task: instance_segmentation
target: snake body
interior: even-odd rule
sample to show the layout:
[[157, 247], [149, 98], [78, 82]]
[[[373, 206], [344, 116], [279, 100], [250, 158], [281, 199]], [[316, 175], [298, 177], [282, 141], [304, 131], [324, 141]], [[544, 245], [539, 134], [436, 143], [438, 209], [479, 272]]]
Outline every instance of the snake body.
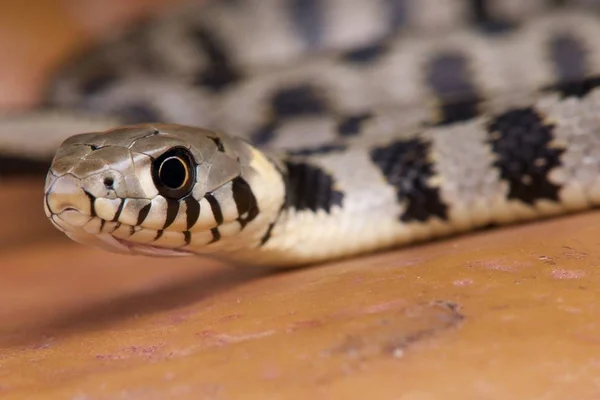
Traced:
[[[349, 1], [221, 0], [202, 6], [189, 4], [80, 57], [56, 76], [44, 105], [54, 110], [37, 112], [41, 122], [50, 114], [64, 121], [101, 119], [84, 134], [71, 136], [61, 144], [52, 163], [45, 187], [45, 210], [52, 222], [72, 239], [116, 251], [154, 255], [210, 255], [252, 265], [293, 266], [331, 260], [488, 226], [517, 222], [591, 208], [600, 202], [600, 44], [600, 26], [594, 2], [414, 0]], [[33, 113], [9, 121], [12, 128], [26, 126]], [[102, 125], [125, 124], [107, 131]]]

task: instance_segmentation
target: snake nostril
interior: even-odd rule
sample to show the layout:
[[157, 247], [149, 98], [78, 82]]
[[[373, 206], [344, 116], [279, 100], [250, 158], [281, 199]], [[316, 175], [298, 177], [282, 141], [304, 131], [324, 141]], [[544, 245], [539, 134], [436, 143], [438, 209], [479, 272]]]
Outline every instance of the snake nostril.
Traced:
[[107, 189], [112, 190], [113, 188], [114, 183], [114, 179], [111, 177], [107, 177], [105, 178], [104, 179], [104, 185]]

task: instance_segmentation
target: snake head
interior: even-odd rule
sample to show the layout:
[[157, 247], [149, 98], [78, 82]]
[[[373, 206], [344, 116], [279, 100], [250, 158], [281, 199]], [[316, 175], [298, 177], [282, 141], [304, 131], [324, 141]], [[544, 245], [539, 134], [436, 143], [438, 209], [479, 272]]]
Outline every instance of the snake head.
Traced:
[[56, 154], [47, 177], [45, 188], [45, 212], [54, 225], [75, 241], [104, 248], [114, 252], [172, 256], [215, 251], [224, 248], [238, 248], [259, 235], [262, 225], [260, 215], [261, 202], [270, 207], [268, 199], [260, 188], [264, 173], [270, 169], [261, 154], [242, 140], [203, 129], [177, 125], [152, 124], [126, 126], [108, 131], [76, 135], [63, 142]]

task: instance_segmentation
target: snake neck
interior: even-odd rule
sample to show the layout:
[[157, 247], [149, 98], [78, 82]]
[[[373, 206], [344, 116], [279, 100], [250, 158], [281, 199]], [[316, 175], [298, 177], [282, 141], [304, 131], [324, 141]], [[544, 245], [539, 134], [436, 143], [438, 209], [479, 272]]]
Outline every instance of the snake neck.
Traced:
[[[257, 206], [257, 216], [244, 230], [243, 234], [231, 239], [236, 243], [228, 246], [226, 258], [244, 265], [279, 266], [290, 266], [301, 265], [311, 260], [326, 259], [330, 257], [327, 251], [317, 250], [322, 255], [314, 254], [312, 242], [320, 239], [321, 235], [313, 233], [323, 221], [336, 216], [342, 209], [342, 192], [337, 189], [333, 176], [319, 166], [319, 161], [313, 153], [295, 152], [269, 152], [252, 147], [252, 160], [249, 165], [252, 172], [246, 178]], [[335, 244], [330, 245], [321, 240], [321, 249], [328, 248], [335, 250]]]

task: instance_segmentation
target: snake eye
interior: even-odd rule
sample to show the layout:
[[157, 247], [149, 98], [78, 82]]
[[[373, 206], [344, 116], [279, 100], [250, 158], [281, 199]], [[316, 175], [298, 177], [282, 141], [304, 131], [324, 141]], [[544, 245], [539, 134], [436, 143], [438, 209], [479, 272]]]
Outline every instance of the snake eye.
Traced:
[[167, 198], [176, 199], [180, 199], [189, 194], [194, 185], [195, 179], [195, 164], [192, 156], [187, 149], [179, 147], [169, 150], [155, 160], [153, 164], [152, 173], [154, 182], [161, 195]]

